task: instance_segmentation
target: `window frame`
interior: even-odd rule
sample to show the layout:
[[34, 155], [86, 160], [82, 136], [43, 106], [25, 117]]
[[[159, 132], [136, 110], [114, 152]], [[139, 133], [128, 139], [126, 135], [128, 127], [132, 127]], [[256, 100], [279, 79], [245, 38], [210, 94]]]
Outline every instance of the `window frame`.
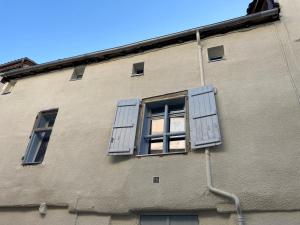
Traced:
[[[43, 162], [50, 139], [55, 122], [56, 119], [58, 114], [58, 108], [53, 108], [55, 109], [44, 110], [39, 112], [36, 117], [33, 128], [30, 135], [28, 144], [24, 155], [22, 158], [22, 165], [24, 166], [31, 165], [35, 165], [40, 164]], [[33, 148], [30, 147], [32, 144], [34, 137], [36, 137], [37, 134], [43, 133], [47, 133], [48, 131], [49, 135], [49, 139], [46, 146], [44, 155], [42, 160], [37, 162], [35, 162], [36, 159], [40, 150], [38, 146], [35, 150], [34, 148], [34, 160], [31, 162], [26, 162], [26, 160], [31, 152]], [[53, 114], [51, 113], [56, 113], [53, 124], [50, 128], [47, 124], [47, 126], [43, 128], [39, 128], [39, 126], [42, 116], [46, 115], [47, 114]]]
[[[175, 93], [152, 97], [151, 98], [143, 99], [141, 104], [142, 110], [140, 111], [139, 122], [138, 121], [139, 126], [136, 147], [137, 145], [137, 150], [136, 157], [159, 156], [171, 155], [182, 154], [186, 154], [191, 150], [190, 145], [189, 114], [189, 109], [187, 91], [183, 91]], [[161, 136], [162, 135], [150, 135], [149, 132], [149, 124], [151, 120], [147, 114], [147, 105], [152, 104], [164, 102], [168, 103], [177, 99], [182, 99], [184, 103], [184, 110], [183, 110], [185, 131], [185, 149], [178, 151], [166, 151], [164, 146], [161, 153], [143, 153], [143, 148], [148, 148], [150, 144], [145, 144], [143, 139], [157, 136]], [[169, 132], [165, 135], [170, 136], [174, 136], [179, 135], [179, 133], [171, 132], [173, 133]], [[164, 114], [164, 118], [170, 118], [170, 117]], [[168, 145], [171, 141], [167, 141]], [[145, 133], [148, 133], [146, 136]]]

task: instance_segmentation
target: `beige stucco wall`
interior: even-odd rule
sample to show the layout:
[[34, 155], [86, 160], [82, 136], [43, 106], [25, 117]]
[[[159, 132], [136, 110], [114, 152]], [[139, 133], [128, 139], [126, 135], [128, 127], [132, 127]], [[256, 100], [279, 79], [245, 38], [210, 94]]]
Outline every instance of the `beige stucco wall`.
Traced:
[[[117, 100], [129, 98], [144, 98], [189, 89], [200, 85], [197, 45], [194, 41], [103, 63], [87, 66], [83, 79], [79, 81], [69, 81], [73, 69], [68, 69], [19, 80], [10, 95], [0, 96], [0, 172], [0, 207], [9, 207], [0, 211], [0, 224], [21, 224], [22, 218], [26, 223], [43, 224], [57, 224], [61, 220], [65, 224], [123, 224], [134, 225], [138, 224], [138, 214], [147, 211], [178, 211], [217, 210], [224, 213], [199, 213], [200, 224], [235, 224], [235, 216], [225, 213], [233, 211], [233, 206], [228, 201], [209, 193], [206, 186], [205, 159], [203, 152], [190, 152], [185, 155], [176, 155], [161, 157], [115, 157], [107, 156], [107, 149]], [[241, 198], [242, 206], [246, 213], [247, 224], [281, 224], [296, 225], [299, 219], [300, 203], [300, 125], [299, 102], [300, 75], [299, 71], [300, 53], [300, 29], [298, 25], [299, 18], [296, 8], [300, 8], [299, 2], [294, 1], [295, 7], [289, 5], [287, 0], [282, 0], [282, 21], [259, 26], [253, 29], [245, 30], [209, 38], [202, 40], [203, 48], [204, 69], [207, 84], [212, 84], [218, 89], [217, 98], [223, 141], [223, 145], [212, 150], [213, 181], [216, 186], [237, 194]], [[36, 115], [39, 111], [58, 107], [59, 111], [43, 163], [35, 166], [21, 166], [21, 158], [24, 154]], [[206, 48], [222, 44], [225, 48], [225, 60], [209, 64], [207, 59]], [[51, 205], [68, 206], [69, 208], [50, 209], [45, 217], [40, 217], [37, 210], [25, 210], [23, 206], [38, 206], [43, 201]], [[141, 77], [131, 77], [132, 63], [145, 61], [145, 75]], [[152, 176], [160, 176], [160, 184], [152, 184]], [[294, 211], [293, 212], [253, 213], [253, 211], [274, 211]], [[76, 216], [76, 212], [100, 213]], [[137, 214], [128, 216], [129, 211]]]

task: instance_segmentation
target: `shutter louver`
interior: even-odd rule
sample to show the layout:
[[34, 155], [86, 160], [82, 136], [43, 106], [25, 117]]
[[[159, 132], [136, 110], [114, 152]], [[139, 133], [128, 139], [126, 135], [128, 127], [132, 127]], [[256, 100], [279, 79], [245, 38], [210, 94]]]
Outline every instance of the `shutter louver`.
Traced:
[[218, 117], [214, 89], [211, 85], [203, 87], [192, 89], [188, 91], [189, 101], [189, 110], [190, 132], [190, 140], [192, 149], [198, 149], [217, 145], [221, 145], [221, 138]]
[[108, 155], [132, 155], [134, 151], [136, 133], [140, 102], [140, 99], [130, 99], [128, 100], [120, 100], [117, 105], [116, 114], [114, 124], [112, 129], [112, 133], [110, 141]]

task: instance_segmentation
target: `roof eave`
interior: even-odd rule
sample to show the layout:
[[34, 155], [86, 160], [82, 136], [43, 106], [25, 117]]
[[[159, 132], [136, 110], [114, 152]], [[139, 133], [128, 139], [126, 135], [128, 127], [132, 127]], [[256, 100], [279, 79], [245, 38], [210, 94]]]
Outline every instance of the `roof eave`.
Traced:
[[19, 78], [50, 71], [64, 68], [86, 63], [93, 63], [130, 54], [132, 54], [163, 46], [196, 39], [195, 33], [199, 30], [202, 38], [208, 37], [213, 35], [226, 33], [235, 30], [272, 21], [279, 20], [279, 8], [275, 8], [270, 10], [248, 15], [225, 21], [195, 28], [176, 33], [142, 41], [131, 44], [109, 49], [90, 53], [68, 58], [53, 61], [28, 67], [9, 71], [2, 74], [0, 74], [3, 78], [1, 82], [5, 82], [9, 80]]

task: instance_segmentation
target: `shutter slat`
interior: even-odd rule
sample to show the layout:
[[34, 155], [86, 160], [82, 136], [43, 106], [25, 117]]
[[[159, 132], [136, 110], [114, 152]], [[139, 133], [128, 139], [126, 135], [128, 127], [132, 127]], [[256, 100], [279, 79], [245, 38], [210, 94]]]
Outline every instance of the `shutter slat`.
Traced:
[[137, 125], [139, 111], [140, 101], [139, 99], [130, 99], [126, 100], [120, 100], [117, 105], [115, 120], [113, 125], [111, 138], [110, 140], [108, 154], [111, 155], [132, 155], [134, 151], [135, 140]]
[[203, 87], [192, 89], [188, 91], [189, 101], [189, 107], [190, 129], [191, 147], [194, 149], [198, 149], [217, 145], [221, 144], [221, 138], [217, 110], [215, 98], [214, 87], [210, 86]]

